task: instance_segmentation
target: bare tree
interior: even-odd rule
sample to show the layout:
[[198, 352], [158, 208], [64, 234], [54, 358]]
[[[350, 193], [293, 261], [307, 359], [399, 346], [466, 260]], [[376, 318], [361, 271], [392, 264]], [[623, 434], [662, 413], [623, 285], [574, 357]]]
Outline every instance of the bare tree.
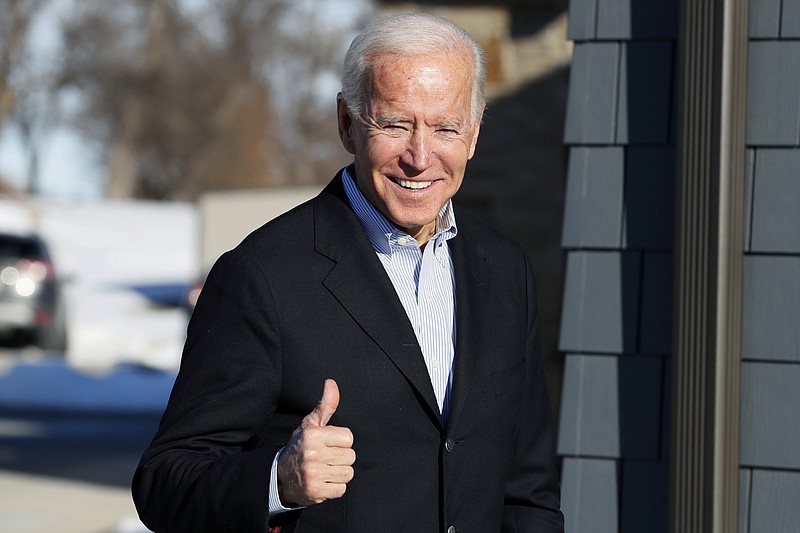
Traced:
[[35, 101], [42, 96], [41, 91], [46, 89], [42, 75], [32, 66], [29, 36], [37, 15], [44, 3], [42, 0], [0, 0], [0, 79], [0, 130], [11, 125], [16, 127], [28, 151], [28, 192], [34, 192], [37, 188], [36, 180], [38, 163], [37, 134], [42, 122], [42, 106]]
[[[222, 0], [214, 2], [183, 2], [176, 0], [119, 0], [111, 4], [102, 0], [81, 0], [64, 26], [64, 60], [60, 69], [59, 88], [77, 90], [82, 104], [72, 123], [104, 147], [109, 173], [107, 195], [163, 199], [192, 199], [203, 190], [318, 181], [327, 178], [345, 158], [337, 146], [332, 95], [327, 107], [320, 106], [316, 88], [320, 79], [338, 71], [338, 62], [346, 32], [324, 30], [324, 25], [305, 24], [291, 28], [291, 18], [297, 3], [289, 0]], [[289, 96], [276, 95], [276, 76], [291, 76]]]
[[32, 0], [0, 0], [0, 13], [4, 13], [0, 20], [0, 127], [7, 120], [16, 105], [18, 90], [13, 86], [12, 79], [20, 64], [25, 47], [26, 39], [38, 1]]

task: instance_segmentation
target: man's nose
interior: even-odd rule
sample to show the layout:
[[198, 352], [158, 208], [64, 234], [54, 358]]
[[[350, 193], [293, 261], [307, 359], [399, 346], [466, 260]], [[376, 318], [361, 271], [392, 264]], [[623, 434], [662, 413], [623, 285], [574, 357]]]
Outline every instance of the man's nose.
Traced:
[[431, 140], [425, 133], [417, 129], [412, 133], [407, 146], [401, 157], [401, 162], [418, 171], [423, 171], [431, 166]]

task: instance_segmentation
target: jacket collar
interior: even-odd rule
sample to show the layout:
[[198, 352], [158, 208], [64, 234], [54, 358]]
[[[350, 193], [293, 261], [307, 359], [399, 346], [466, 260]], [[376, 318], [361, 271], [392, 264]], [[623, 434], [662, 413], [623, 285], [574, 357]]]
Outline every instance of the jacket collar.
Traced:
[[[424, 360], [412, 326], [394, 289], [361, 224], [353, 212], [343, 188], [340, 172], [326, 187], [314, 201], [315, 250], [333, 261], [335, 265], [322, 283], [389, 358], [417, 392], [431, 418], [440, 428], [444, 427]], [[491, 263], [486, 253], [478, 246], [472, 244], [462, 232], [447, 242], [451, 248], [456, 282], [457, 316], [457, 335], [448, 427], [456, 421], [464, 404], [469, 382], [475, 380], [474, 374], [479, 355], [485, 320], [483, 313], [487, 303], [491, 278]]]

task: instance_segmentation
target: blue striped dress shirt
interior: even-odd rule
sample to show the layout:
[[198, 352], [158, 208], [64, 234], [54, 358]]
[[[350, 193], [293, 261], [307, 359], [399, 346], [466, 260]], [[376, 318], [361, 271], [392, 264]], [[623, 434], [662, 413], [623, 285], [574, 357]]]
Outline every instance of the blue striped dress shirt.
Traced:
[[346, 169], [343, 174], [344, 189], [354, 211], [365, 230], [372, 246], [386, 271], [399, 297], [416, 334], [428, 371], [443, 420], [447, 419], [456, 336], [455, 315], [455, 283], [451, 256], [446, 241], [458, 234], [452, 204], [449, 200], [437, 216], [435, 233], [422, 251], [414, 238], [394, 226], [365, 198]]

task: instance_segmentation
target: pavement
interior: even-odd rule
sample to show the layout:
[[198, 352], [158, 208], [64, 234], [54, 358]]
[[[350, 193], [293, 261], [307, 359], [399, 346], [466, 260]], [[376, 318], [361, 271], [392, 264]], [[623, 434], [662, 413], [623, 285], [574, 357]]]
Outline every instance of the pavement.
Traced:
[[127, 488], [110, 488], [87, 483], [25, 475], [0, 470], [0, 530], [10, 533], [39, 533], [46, 532], [69, 533], [144, 533], [149, 531], [138, 519]]
[[174, 372], [154, 370], [134, 365], [119, 365], [110, 369], [90, 371], [71, 368], [61, 356], [27, 351], [0, 351], [0, 531], [11, 533], [143, 533], [148, 531], [138, 519], [130, 494], [129, 484], [138, 459], [155, 431], [175, 377]]

